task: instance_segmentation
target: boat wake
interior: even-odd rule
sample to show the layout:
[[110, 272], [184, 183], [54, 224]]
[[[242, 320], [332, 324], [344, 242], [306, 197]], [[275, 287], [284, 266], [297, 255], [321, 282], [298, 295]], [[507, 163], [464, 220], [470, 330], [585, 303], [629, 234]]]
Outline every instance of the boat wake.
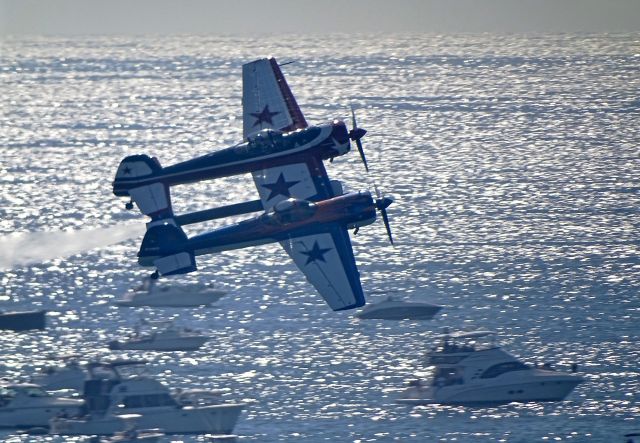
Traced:
[[24, 232], [10, 234], [0, 238], [0, 271], [5, 271], [17, 267], [86, 252], [93, 249], [111, 245], [142, 235], [144, 231], [144, 224], [129, 224], [102, 228], [86, 229], [70, 231], [36, 232]]

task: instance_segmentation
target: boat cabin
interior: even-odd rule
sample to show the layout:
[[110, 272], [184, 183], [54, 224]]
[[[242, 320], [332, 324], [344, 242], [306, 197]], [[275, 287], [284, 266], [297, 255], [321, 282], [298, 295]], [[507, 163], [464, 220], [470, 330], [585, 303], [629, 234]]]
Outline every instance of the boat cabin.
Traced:
[[498, 347], [495, 340], [496, 332], [484, 330], [479, 331], [446, 333], [436, 337], [442, 339], [441, 344], [433, 348], [428, 355], [428, 362], [433, 365], [452, 364], [456, 364], [473, 352], [496, 348]]
[[31, 384], [14, 384], [12, 385], [8, 385], [0, 386], [0, 407], [5, 407], [11, 404], [15, 399], [26, 398], [38, 398], [51, 397], [53, 396], [37, 385]]

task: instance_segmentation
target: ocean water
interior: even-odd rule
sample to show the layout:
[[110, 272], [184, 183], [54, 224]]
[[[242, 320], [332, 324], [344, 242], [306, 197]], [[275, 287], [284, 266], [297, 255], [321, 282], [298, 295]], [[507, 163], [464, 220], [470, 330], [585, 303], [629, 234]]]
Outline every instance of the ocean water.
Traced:
[[[80, 354], [84, 360], [120, 356], [148, 358], [149, 372], [174, 387], [225, 388], [227, 399], [251, 401], [235, 429], [240, 442], [623, 442], [623, 433], [640, 428], [640, 215], [640, 34], [477, 35], [355, 35], [242, 38], [197, 36], [161, 37], [5, 38], [0, 49], [0, 303], [3, 308], [50, 309], [47, 331], [0, 334], [0, 377], [20, 378], [66, 354]], [[354, 152], [327, 166], [328, 174], [352, 190], [377, 186], [397, 199], [389, 210], [396, 246], [389, 246], [381, 221], [362, 229], [352, 241], [368, 300], [377, 301], [389, 294], [447, 305], [433, 321], [358, 321], [351, 312], [332, 313], [277, 244], [198, 258], [199, 272], [177, 280], [215, 282], [231, 292], [214, 307], [206, 309], [118, 308], [110, 303], [150, 271], [137, 267], [135, 256], [145, 221], [111, 194], [111, 181], [122, 156], [148, 152], [167, 165], [237, 143], [241, 138], [241, 64], [270, 54], [290, 64], [282, 68], [309, 123], [347, 117], [353, 104], [360, 125], [369, 131], [363, 141], [372, 171], [368, 175]], [[454, 329], [488, 328], [499, 332], [506, 349], [529, 363], [551, 361], [563, 371], [576, 361], [586, 379], [564, 402], [479, 408], [434, 406], [410, 408], [393, 403], [406, 381], [428, 371], [423, 358], [444, 326]], [[214, 338], [197, 352], [110, 353], [106, 341], [130, 331], [140, 317], [155, 319], [176, 317], [177, 324], [206, 330]], [[174, 205], [179, 213], [256, 198], [249, 175], [173, 188]], [[57, 437], [20, 437], [8, 431], [0, 434], [2, 441], [73, 442]], [[222, 225], [220, 221], [189, 228], [190, 234]], [[166, 441], [205, 441], [204, 437], [167, 437]]]

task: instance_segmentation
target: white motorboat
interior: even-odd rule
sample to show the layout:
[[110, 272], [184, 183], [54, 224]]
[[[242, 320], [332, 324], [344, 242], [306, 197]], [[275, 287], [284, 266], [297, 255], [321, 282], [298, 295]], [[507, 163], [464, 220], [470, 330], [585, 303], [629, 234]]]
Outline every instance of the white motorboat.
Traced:
[[[141, 429], [161, 429], [164, 434], [231, 434], [245, 404], [222, 402], [220, 396], [213, 396], [215, 402], [207, 404], [180, 403], [180, 398], [171, 395], [167, 387], [155, 380], [141, 374], [126, 376], [122, 375], [122, 367], [130, 367], [134, 363], [116, 362], [111, 364], [97, 363], [88, 366], [91, 377], [85, 384], [86, 415], [79, 418], [55, 418], [51, 420], [51, 433], [66, 435], [111, 435], [125, 430], [127, 424], [119, 417], [125, 414], [137, 414], [136, 426]], [[105, 366], [115, 374], [107, 378], [103, 378]], [[101, 374], [95, 371], [100, 366]]]
[[41, 386], [43, 389], [51, 391], [67, 389], [71, 389], [81, 391], [83, 387], [86, 376], [86, 371], [74, 357], [70, 357], [64, 366], [48, 366], [31, 376], [31, 381]]
[[50, 418], [61, 415], [75, 415], [79, 413], [84, 403], [82, 399], [76, 399], [56, 397], [48, 393], [39, 386], [34, 384], [5, 384], [0, 386], [0, 427], [9, 428], [23, 428], [48, 427]]
[[216, 302], [228, 292], [217, 288], [216, 290], [212, 285], [197, 284], [164, 286], [157, 286], [154, 279], [149, 277], [144, 280], [142, 284], [126, 293], [124, 297], [114, 302], [119, 306], [135, 307], [140, 306], [167, 307], [187, 307], [208, 306]]
[[[525, 364], [495, 344], [495, 331], [475, 331], [473, 332], [461, 332], [442, 335], [443, 345], [428, 354], [428, 363], [435, 367], [432, 377], [429, 381], [416, 380], [411, 382], [409, 388], [403, 392], [396, 402], [414, 405], [437, 404], [473, 405], [478, 404], [498, 404], [518, 402], [560, 401], [566, 398], [578, 384], [585, 380], [580, 375], [572, 373], [562, 373], [554, 370], [548, 365], [538, 368]], [[488, 344], [482, 345], [478, 340], [487, 337], [492, 338]]]
[[[145, 350], [168, 351], [183, 351], [199, 349], [210, 337], [189, 329], [175, 327], [171, 321], [153, 322], [147, 322], [144, 324], [151, 325], [151, 330], [145, 333], [141, 333], [138, 326], [131, 338], [122, 341], [118, 340], [111, 341], [108, 345], [110, 350]], [[163, 329], [158, 328], [160, 325], [168, 325]]]
[[428, 320], [433, 318], [437, 312], [441, 310], [442, 306], [432, 304], [424, 302], [406, 301], [396, 299], [391, 296], [380, 302], [366, 305], [356, 316], [361, 319], [375, 319], [398, 320], [408, 319], [415, 320]]

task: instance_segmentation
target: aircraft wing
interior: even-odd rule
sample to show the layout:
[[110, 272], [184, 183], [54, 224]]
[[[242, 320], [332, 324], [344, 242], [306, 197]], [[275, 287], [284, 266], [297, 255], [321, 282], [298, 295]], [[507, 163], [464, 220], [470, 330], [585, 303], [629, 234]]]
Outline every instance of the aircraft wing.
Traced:
[[[280, 242], [282, 246], [310, 282], [328, 303], [333, 310], [342, 310], [355, 308], [364, 305], [365, 300], [348, 232], [344, 226], [327, 225], [308, 235]], [[314, 201], [328, 199], [336, 195], [325, 169], [322, 160], [311, 155], [302, 160], [298, 159], [295, 163], [277, 166], [253, 172], [253, 177], [265, 211], [269, 211], [275, 204], [290, 197]]]
[[247, 139], [262, 129], [271, 128], [286, 132], [304, 128], [308, 126], [306, 121], [275, 59], [271, 58], [257, 60], [247, 64], [243, 65], [243, 137]]
[[365, 299], [348, 233], [345, 227], [335, 225], [329, 227], [328, 231], [290, 239], [280, 243], [306, 277], [309, 282], [314, 286], [333, 310], [344, 310], [359, 307], [365, 305]]
[[252, 175], [265, 211], [269, 210], [279, 202], [290, 197], [314, 201], [327, 199], [336, 196], [321, 158], [308, 156], [304, 158], [291, 158], [291, 163], [272, 167], [261, 170], [253, 171]]

